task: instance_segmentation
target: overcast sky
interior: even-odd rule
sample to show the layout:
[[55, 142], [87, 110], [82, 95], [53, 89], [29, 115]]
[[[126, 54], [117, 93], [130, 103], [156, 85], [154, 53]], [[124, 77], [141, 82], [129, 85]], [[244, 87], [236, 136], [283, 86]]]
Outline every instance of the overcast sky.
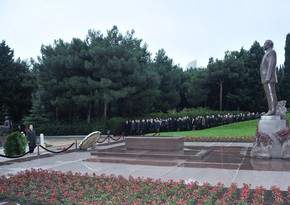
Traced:
[[243, 47], [248, 50], [256, 39], [262, 46], [265, 40], [269, 39], [273, 40], [278, 59], [278, 65], [284, 63], [284, 51], [286, 36], [290, 31], [290, 0], [284, 0], [179, 0], [52, 0], [0, 0], [0, 41], [5, 40], [7, 45], [14, 50], [15, 59], [19, 57], [23, 60], [40, 56], [40, 46], [52, 44], [58, 38], [70, 43], [73, 38], [85, 39], [89, 29], [98, 30], [105, 35], [115, 24], [123, 35], [132, 28], [135, 32], [134, 36], [148, 45], [148, 49], [153, 58], [157, 51], [163, 48], [168, 56], [177, 64], [184, 68], [190, 62], [196, 59], [198, 66], [206, 66], [210, 57], [223, 59], [225, 51], [236, 51]]

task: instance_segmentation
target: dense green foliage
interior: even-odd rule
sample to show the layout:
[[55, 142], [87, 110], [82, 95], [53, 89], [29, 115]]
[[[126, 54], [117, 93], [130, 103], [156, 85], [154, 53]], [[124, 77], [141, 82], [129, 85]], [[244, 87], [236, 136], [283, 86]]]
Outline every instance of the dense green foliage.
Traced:
[[110, 133], [116, 135], [121, 135], [124, 130], [124, 123], [126, 119], [125, 118], [115, 117], [111, 117], [113, 118], [101, 119], [97, 119], [89, 123], [87, 123], [83, 121], [76, 122], [72, 124], [67, 122], [57, 124], [53, 123], [50, 123], [38, 124], [35, 129], [37, 134], [43, 133], [46, 135], [54, 136], [59, 135], [86, 135], [90, 133], [95, 131], [99, 131], [103, 134], [106, 134], [109, 129]]
[[[256, 41], [250, 51], [243, 50], [231, 52], [227, 51], [223, 60], [210, 60], [207, 68], [191, 69], [184, 71], [178, 66], [173, 64], [173, 60], [168, 57], [163, 49], [159, 50], [153, 60], [152, 60], [146, 44], [142, 44], [142, 40], [133, 37], [135, 31], [127, 32], [125, 36], [119, 33], [118, 29], [115, 25], [105, 36], [99, 32], [90, 30], [85, 41], [78, 39], [73, 39], [71, 43], [67, 43], [60, 40], [55, 41], [53, 46], [42, 46], [39, 62], [34, 64], [34, 72], [38, 74], [38, 85], [39, 103], [43, 113], [48, 113], [47, 118], [51, 118], [58, 123], [63, 121], [73, 123], [86, 120], [88, 124], [94, 118], [141, 116], [145, 114], [157, 112], [165, 112], [172, 109], [181, 110], [187, 107], [209, 107], [216, 110], [235, 110], [262, 111], [260, 104], [253, 106], [251, 102], [261, 90], [261, 87], [253, 86], [258, 89], [253, 91], [253, 87], [248, 87], [247, 83], [260, 85], [259, 70], [252, 62], [259, 64], [263, 55], [263, 50]], [[247, 80], [250, 74], [253, 80]]]
[[[264, 52], [259, 43], [255, 41], [249, 50], [242, 48], [238, 51], [226, 51], [223, 59], [210, 58], [207, 68], [201, 68], [184, 70], [173, 62], [166, 54], [165, 50], [161, 49], [152, 57], [142, 39], [135, 38], [133, 30], [123, 35], [115, 26], [104, 35], [100, 31], [89, 30], [85, 40], [73, 38], [71, 42], [65, 42], [61, 39], [55, 40], [53, 45], [42, 45], [41, 54], [36, 61], [32, 60], [30, 69], [28, 63], [13, 59], [13, 51], [3, 41], [0, 45], [0, 118], [9, 115], [13, 121], [19, 122], [22, 118], [22, 124], [34, 124], [36, 130], [43, 132], [49, 128], [68, 125], [67, 129], [73, 131], [69, 127], [77, 126], [81, 123], [84, 128], [100, 127], [104, 130], [110, 129], [110, 125], [107, 124], [111, 118], [142, 118], [152, 113], [159, 113], [160, 119], [167, 115], [167, 112], [179, 112], [187, 108], [196, 108], [200, 107], [223, 111], [240, 111], [261, 112], [266, 110], [266, 101], [260, 79], [259, 68]], [[288, 76], [289, 70], [289, 39], [289, 34], [286, 40], [285, 53], [285, 66], [278, 69], [278, 76], [281, 80], [277, 86], [279, 99], [287, 99], [289, 88]], [[119, 125], [113, 123], [114, 129], [118, 130]], [[76, 128], [76, 133], [81, 129]]]
[[25, 115], [29, 114], [28, 112], [31, 106], [31, 95], [34, 90], [36, 83], [33, 73], [29, 69], [29, 67], [27, 63], [18, 59], [15, 62], [14, 57], [14, 52], [3, 40], [0, 44], [0, 119], [4, 119], [4, 116], [9, 115], [13, 120], [18, 121]]
[[285, 99], [288, 102], [290, 102], [290, 86], [289, 82], [290, 76], [290, 33], [289, 33], [286, 38], [285, 49], [285, 58], [284, 67], [282, 67], [280, 76], [281, 80], [280, 92], [281, 99]]
[[15, 156], [19, 155], [24, 154], [26, 150], [27, 142], [26, 138], [23, 134], [23, 133], [17, 131], [8, 135], [5, 142], [4, 147], [4, 152], [6, 156]]

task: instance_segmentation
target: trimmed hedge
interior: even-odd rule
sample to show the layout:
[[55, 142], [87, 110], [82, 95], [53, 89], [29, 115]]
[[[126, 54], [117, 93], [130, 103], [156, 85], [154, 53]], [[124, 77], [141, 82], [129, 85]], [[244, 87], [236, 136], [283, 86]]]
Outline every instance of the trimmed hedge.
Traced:
[[40, 125], [34, 125], [34, 128], [38, 136], [41, 132], [42, 133], [46, 135], [50, 135], [54, 136], [59, 135], [86, 135], [90, 133], [95, 131], [99, 131], [103, 134], [106, 134], [109, 129], [110, 133], [114, 135], [119, 135], [123, 130], [123, 125], [126, 119], [122, 118], [111, 118], [109, 119], [100, 119], [93, 122], [89, 123], [82, 121], [75, 123], [61, 123], [57, 124], [53, 123], [48, 123]]
[[21, 155], [25, 153], [26, 153], [27, 140], [24, 134], [18, 131], [14, 132], [13, 132], [7, 136], [4, 146], [4, 152], [6, 156], [14, 156]]

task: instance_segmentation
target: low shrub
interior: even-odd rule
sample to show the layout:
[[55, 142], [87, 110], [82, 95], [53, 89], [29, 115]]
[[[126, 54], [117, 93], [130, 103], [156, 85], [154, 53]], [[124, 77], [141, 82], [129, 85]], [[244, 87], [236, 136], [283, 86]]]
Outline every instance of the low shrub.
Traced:
[[17, 131], [8, 135], [8, 136], [6, 139], [4, 146], [4, 151], [5, 155], [10, 156], [15, 156], [24, 154], [26, 151], [27, 142], [26, 138], [22, 132]]
[[125, 119], [123, 118], [117, 117], [119, 118], [115, 117], [115, 118], [111, 118], [107, 120], [106, 125], [106, 129], [111, 131], [109, 132], [113, 133], [111, 134], [117, 135], [121, 134], [124, 130], [124, 125]]

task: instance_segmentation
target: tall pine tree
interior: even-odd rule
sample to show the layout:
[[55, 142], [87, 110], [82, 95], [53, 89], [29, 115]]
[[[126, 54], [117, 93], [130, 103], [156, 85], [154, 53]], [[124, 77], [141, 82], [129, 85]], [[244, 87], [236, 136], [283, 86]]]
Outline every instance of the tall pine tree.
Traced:
[[27, 113], [31, 106], [31, 94], [36, 87], [36, 80], [29, 67], [28, 63], [19, 59], [19, 57], [15, 62], [14, 57], [14, 52], [3, 40], [0, 44], [0, 120], [4, 119], [4, 115], [9, 115], [11, 119], [15, 122], [21, 120], [22, 116]]
[[290, 80], [289, 82], [290, 76], [290, 33], [288, 33], [286, 37], [285, 50], [285, 55], [284, 70], [284, 74], [281, 80], [281, 87], [280, 85], [281, 95], [282, 99], [280, 100], [286, 100], [288, 103], [289, 105], [290, 101]]

